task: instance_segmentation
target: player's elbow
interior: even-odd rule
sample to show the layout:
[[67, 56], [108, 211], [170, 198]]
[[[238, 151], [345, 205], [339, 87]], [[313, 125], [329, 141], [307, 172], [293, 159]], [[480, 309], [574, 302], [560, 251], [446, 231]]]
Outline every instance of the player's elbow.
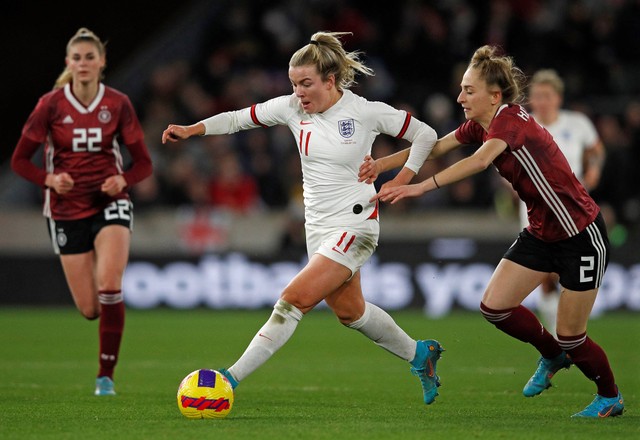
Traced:
[[492, 164], [492, 160], [488, 158], [480, 156], [475, 156], [475, 155], [471, 157], [471, 163], [472, 171], [475, 173], [481, 172], [485, 170]]
[[10, 166], [13, 172], [22, 177], [26, 178], [25, 168], [26, 168], [29, 161], [15, 154], [11, 157]]

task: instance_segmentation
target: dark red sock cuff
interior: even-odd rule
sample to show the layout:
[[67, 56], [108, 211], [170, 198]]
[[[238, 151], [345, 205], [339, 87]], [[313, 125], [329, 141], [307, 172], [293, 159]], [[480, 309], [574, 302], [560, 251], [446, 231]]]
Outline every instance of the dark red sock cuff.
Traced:
[[572, 336], [568, 336], [557, 334], [557, 339], [560, 346], [564, 351], [569, 351], [574, 349], [580, 346], [586, 342], [587, 338], [587, 333], [585, 332], [578, 335]]

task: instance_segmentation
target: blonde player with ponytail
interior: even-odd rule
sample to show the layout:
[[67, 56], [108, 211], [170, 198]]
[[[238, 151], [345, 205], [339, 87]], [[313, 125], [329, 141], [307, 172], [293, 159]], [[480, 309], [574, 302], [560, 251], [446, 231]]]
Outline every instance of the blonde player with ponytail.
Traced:
[[439, 383], [435, 367], [443, 347], [435, 340], [417, 341], [405, 333], [385, 311], [364, 299], [361, 287], [360, 270], [376, 249], [379, 235], [378, 205], [370, 200], [375, 194], [373, 187], [358, 181], [358, 169], [363, 158], [370, 153], [373, 140], [380, 133], [412, 141], [411, 153], [401, 175], [414, 176], [431, 150], [436, 139], [434, 130], [408, 113], [380, 102], [372, 102], [354, 94], [348, 88], [354, 84], [356, 74], [372, 75], [373, 71], [362, 63], [357, 52], [345, 52], [340, 38], [346, 33], [318, 32], [312, 36], [310, 42], [294, 53], [289, 64], [289, 75], [293, 92], [241, 110], [219, 114], [189, 126], [169, 125], [162, 135], [162, 142], [173, 142], [195, 136], [229, 134], [244, 130], [281, 125], [288, 126], [295, 139], [302, 166], [308, 263], [283, 291], [270, 318], [257, 333], [240, 359], [223, 372], [235, 387], [272, 356], [293, 334], [299, 321], [319, 303], [324, 300], [346, 327], [359, 331], [378, 345], [408, 362], [422, 383], [424, 403], [429, 404], [435, 400]]
[[[128, 260], [131, 230], [133, 223], [133, 208], [128, 195], [129, 188], [152, 173], [151, 160], [144, 141], [143, 133], [132, 105], [127, 96], [101, 83], [106, 65], [105, 44], [88, 28], [80, 28], [67, 44], [64, 70], [55, 83], [54, 90], [42, 96], [26, 123], [11, 162], [13, 171], [44, 189], [44, 213], [54, 250], [59, 256], [71, 294], [80, 313], [88, 320], [99, 319], [99, 368], [96, 380], [95, 395], [115, 395], [113, 377], [124, 327], [124, 307], [122, 289], [122, 276]], [[39, 168], [30, 161], [41, 144], [45, 144], [45, 168]], [[133, 161], [132, 167], [124, 170], [120, 144], [125, 145]]]
[[[602, 348], [587, 336], [587, 322], [609, 260], [607, 231], [599, 208], [575, 175], [554, 139], [521, 105], [524, 76], [510, 57], [498, 54], [495, 47], [483, 46], [475, 52], [462, 79], [458, 100], [467, 121], [437, 142], [429, 158], [438, 157], [462, 145], [478, 145], [477, 151], [418, 184], [383, 187], [373, 199], [394, 203], [406, 197], [415, 197], [483, 171], [493, 165], [512, 186], [527, 207], [529, 224], [520, 234], [498, 265], [486, 289], [479, 310], [488, 321], [507, 334], [534, 347], [540, 354], [537, 370], [524, 387], [524, 397], [536, 396], [551, 386], [551, 378], [561, 369], [574, 365], [589, 379], [595, 382], [597, 389], [596, 399], [573, 417], [599, 418], [622, 415], [624, 404], [606, 355]], [[562, 287], [557, 316], [557, 340], [544, 328], [535, 315], [520, 303], [550, 274], [557, 273]], [[399, 166], [408, 153], [401, 152], [375, 161], [369, 157], [360, 168], [360, 181], [372, 181], [380, 172]]]

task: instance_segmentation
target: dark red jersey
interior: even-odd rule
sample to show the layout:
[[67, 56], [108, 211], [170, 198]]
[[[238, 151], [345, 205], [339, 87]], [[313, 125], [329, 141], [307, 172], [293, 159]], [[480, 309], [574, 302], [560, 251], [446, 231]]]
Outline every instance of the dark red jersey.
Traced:
[[469, 121], [462, 124], [455, 132], [457, 140], [462, 143], [480, 145], [491, 138], [499, 139], [507, 143], [508, 147], [493, 162], [499, 173], [510, 182], [527, 207], [529, 225], [527, 229], [536, 237], [544, 241], [553, 242], [575, 236], [593, 222], [600, 209], [573, 173], [565, 157], [549, 133], [542, 127], [519, 105], [511, 104], [501, 106], [486, 132], [477, 122]]
[[[100, 211], [115, 199], [129, 198], [125, 191], [111, 198], [100, 190], [102, 183], [110, 176], [122, 174], [129, 187], [151, 174], [151, 161], [143, 139], [143, 132], [132, 105], [127, 96], [100, 83], [97, 96], [88, 107], [78, 102], [68, 83], [64, 88], [57, 89], [48, 93], [41, 98], [24, 126], [21, 141], [18, 145], [12, 163], [16, 172], [35, 183], [43, 185], [46, 173], [68, 172], [74, 180], [73, 190], [62, 196], [46, 188], [44, 214], [58, 220], [70, 220], [88, 217]], [[33, 155], [32, 147], [45, 143], [45, 170], [36, 169], [25, 162], [25, 158]], [[124, 172], [120, 147], [121, 143], [127, 147], [133, 160], [132, 168]]]

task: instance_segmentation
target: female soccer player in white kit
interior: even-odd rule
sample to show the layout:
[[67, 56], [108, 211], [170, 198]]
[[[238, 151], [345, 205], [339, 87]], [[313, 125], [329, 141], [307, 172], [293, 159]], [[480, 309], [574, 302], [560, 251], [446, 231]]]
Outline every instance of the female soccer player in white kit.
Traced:
[[439, 379], [436, 373], [436, 363], [443, 349], [436, 340], [416, 341], [407, 335], [386, 312], [365, 300], [362, 294], [359, 269], [372, 255], [377, 245], [379, 233], [378, 206], [369, 200], [375, 196], [375, 187], [358, 181], [359, 166], [365, 156], [370, 154], [373, 142], [379, 132], [412, 141], [411, 153], [401, 173], [413, 177], [429, 154], [437, 138], [435, 131], [409, 114], [380, 102], [370, 102], [348, 90], [357, 72], [371, 76], [373, 71], [360, 62], [356, 52], [347, 53], [338, 38], [346, 33], [318, 32], [312, 36], [311, 41], [292, 55], [289, 65], [289, 75], [294, 94], [278, 97], [242, 110], [222, 113], [189, 126], [169, 125], [162, 135], [162, 143], [173, 142], [196, 135], [230, 134], [243, 130], [286, 124], [295, 137], [302, 164], [308, 263], [283, 291], [270, 318], [258, 332], [238, 361], [228, 369], [221, 370], [234, 387], [273, 355], [290, 338], [302, 316], [324, 299], [343, 325], [357, 330], [393, 354], [410, 362], [412, 372], [419, 377], [422, 385], [424, 402], [430, 405], [438, 394]]

